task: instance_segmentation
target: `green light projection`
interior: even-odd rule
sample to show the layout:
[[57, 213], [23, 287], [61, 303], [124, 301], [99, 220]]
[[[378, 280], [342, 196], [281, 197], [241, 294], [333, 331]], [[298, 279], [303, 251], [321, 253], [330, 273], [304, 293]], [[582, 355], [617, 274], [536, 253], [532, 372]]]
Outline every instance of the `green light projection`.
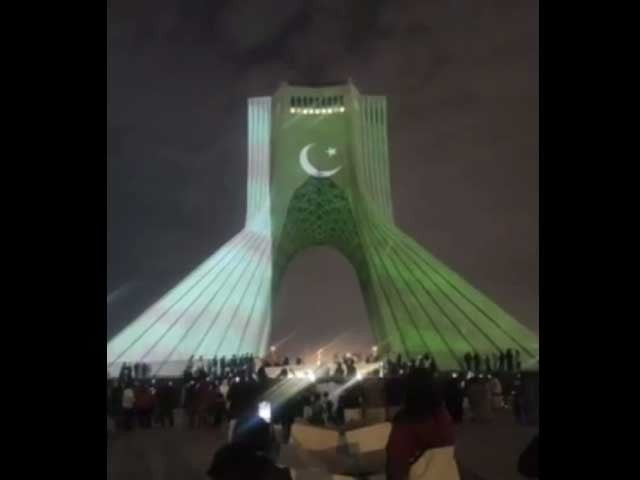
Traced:
[[312, 88], [283, 85], [274, 96], [248, 99], [248, 176], [246, 225], [244, 229], [107, 344], [107, 363], [115, 373], [123, 362], [145, 361], [151, 363], [156, 374], [179, 373], [188, 357], [249, 353], [265, 354], [271, 330], [271, 305], [287, 267], [296, 254], [310, 246], [325, 245], [338, 249], [355, 268], [374, 333], [382, 353], [432, 354], [441, 369], [460, 369], [465, 352], [478, 352], [482, 356], [510, 348], [520, 350], [524, 365], [533, 362], [538, 356], [538, 337], [440, 262], [394, 224], [389, 174], [386, 98], [361, 95], [351, 83], [330, 87]]

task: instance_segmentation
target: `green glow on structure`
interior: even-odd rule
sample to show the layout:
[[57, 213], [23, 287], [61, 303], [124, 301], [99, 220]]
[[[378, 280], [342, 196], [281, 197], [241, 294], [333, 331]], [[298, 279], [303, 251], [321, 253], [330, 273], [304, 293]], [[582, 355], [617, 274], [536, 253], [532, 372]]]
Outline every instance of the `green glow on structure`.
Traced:
[[[533, 362], [538, 356], [538, 337], [427, 252], [394, 224], [389, 174], [386, 97], [360, 95], [351, 83], [332, 87], [315, 88], [282, 86], [274, 96], [248, 99], [248, 178], [246, 227], [107, 344], [107, 362], [115, 373], [122, 362], [146, 361], [152, 364], [156, 374], [178, 373], [189, 356], [231, 355], [249, 352], [265, 354], [271, 330], [272, 303], [290, 260], [306, 247], [322, 245], [334, 247], [346, 257], [356, 271], [374, 333], [382, 353], [431, 354], [441, 369], [460, 369], [463, 355], [468, 351], [489, 354], [510, 348], [520, 350], [524, 365]], [[321, 114], [304, 114], [308, 109]]]

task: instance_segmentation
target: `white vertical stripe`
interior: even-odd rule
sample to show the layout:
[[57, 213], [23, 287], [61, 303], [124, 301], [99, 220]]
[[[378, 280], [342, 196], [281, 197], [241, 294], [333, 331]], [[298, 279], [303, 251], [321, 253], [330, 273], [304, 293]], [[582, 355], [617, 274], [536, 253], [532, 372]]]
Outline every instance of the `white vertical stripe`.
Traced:
[[383, 153], [385, 173], [386, 199], [387, 210], [389, 219], [393, 220], [393, 209], [392, 194], [390, 174], [389, 151], [388, 141], [387, 102], [386, 97], [385, 97], [382, 104], [383, 110], [383, 123], [382, 127], [383, 141]]

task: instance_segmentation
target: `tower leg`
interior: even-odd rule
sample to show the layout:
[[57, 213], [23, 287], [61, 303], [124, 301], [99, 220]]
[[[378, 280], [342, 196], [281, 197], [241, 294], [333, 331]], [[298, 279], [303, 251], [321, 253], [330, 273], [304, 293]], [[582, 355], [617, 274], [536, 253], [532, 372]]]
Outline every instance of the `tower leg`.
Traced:
[[144, 362], [151, 364], [153, 375], [168, 375], [179, 374], [190, 356], [210, 358], [216, 356], [250, 353], [261, 354], [265, 351], [270, 332], [271, 312], [271, 239], [269, 234], [247, 228], [240, 232], [176, 286], [107, 344], [107, 360], [112, 374], [116, 376], [122, 363]]
[[469, 284], [437, 260], [418, 244], [393, 224], [382, 221], [370, 221], [360, 230], [370, 272], [369, 285], [364, 291], [375, 312], [371, 319], [375, 324], [374, 331], [384, 351], [416, 356], [429, 354], [441, 369], [458, 369], [463, 367], [463, 355], [468, 352], [478, 352], [482, 357], [508, 349], [519, 350], [525, 359], [533, 362], [538, 352], [537, 337]]

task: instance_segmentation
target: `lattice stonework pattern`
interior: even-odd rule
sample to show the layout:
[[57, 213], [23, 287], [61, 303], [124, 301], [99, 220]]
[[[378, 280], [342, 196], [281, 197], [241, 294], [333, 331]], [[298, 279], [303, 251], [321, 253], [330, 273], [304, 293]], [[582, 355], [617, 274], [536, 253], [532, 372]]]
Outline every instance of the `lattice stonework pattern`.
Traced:
[[333, 246], [347, 258], [357, 274], [374, 334], [383, 353], [431, 354], [442, 369], [460, 369], [465, 352], [489, 355], [509, 348], [520, 351], [524, 366], [534, 365], [538, 355], [538, 337], [444, 265], [395, 225], [389, 175], [386, 98], [361, 95], [351, 83], [319, 88], [282, 86], [274, 96], [249, 99], [247, 211], [245, 228], [107, 344], [107, 363], [114, 372], [124, 362], [146, 361], [152, 364], [156, 374], [171, 373], [191, 355], [218, 356], [249, 352], [264, 354], [270, 338], [272, 304], [287, 266], [295, 255], [312, 245]]

